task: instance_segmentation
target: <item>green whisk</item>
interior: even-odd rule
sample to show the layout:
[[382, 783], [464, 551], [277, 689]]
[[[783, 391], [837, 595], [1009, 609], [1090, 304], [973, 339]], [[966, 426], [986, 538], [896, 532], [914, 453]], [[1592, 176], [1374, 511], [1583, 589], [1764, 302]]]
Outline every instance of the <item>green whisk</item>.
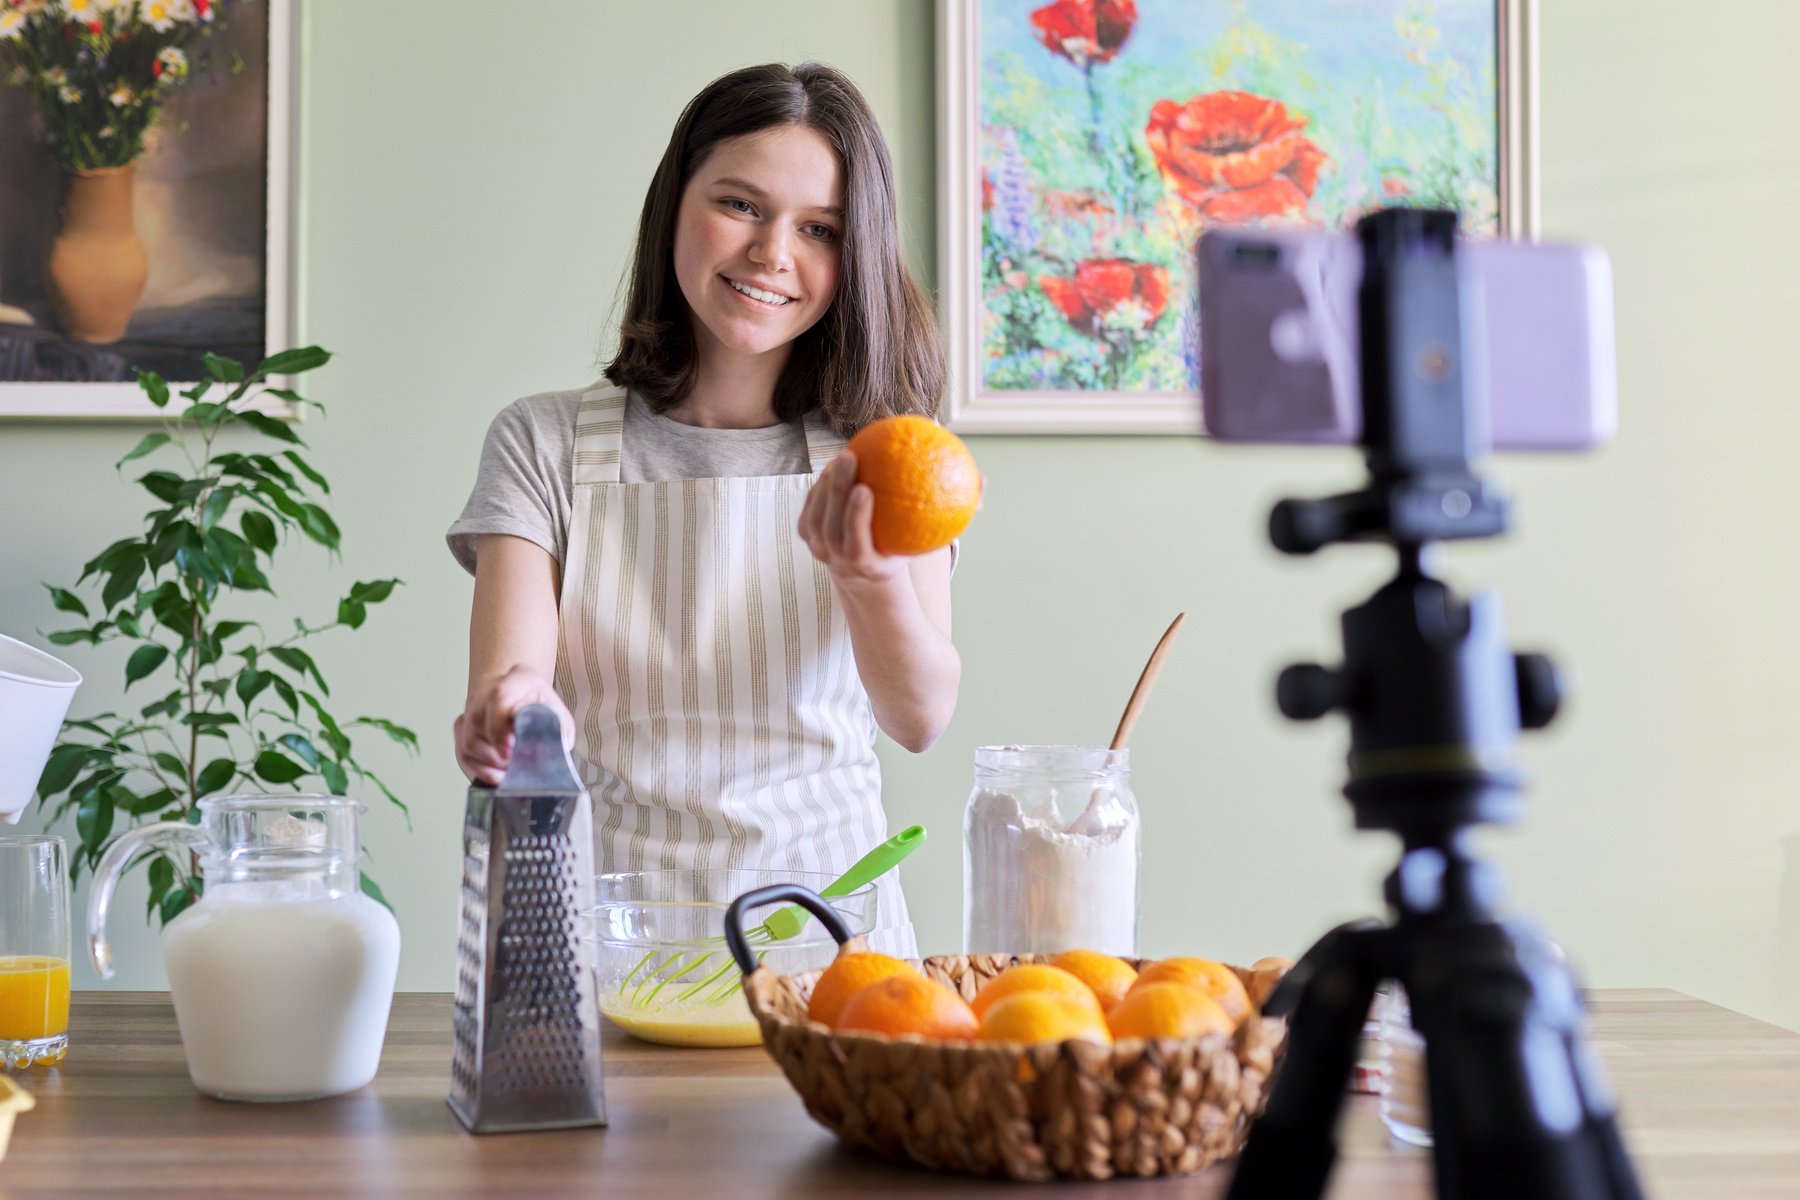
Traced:
[[[723, 950], [723, 936], [696, 940], [683, 949], [650, 951], [626, 976], [619, 987], [635, 1008], [648, 1008], [670, 984], [684, 984], [672, 999], [677, 1003], [697, 999], [700, 1004], [714, 1004], [724, 1001], [741, 989], [743, 976], [729, 954]], [[875, 847], [818, 894], [825, 898], [847, 895], [889, 872], [926, 840], [924, 826], [914, 825]], [[787, 940], [799, 935], [810, 915], [797, 904], [777, 910], [760, 924], [746, 931], [746, 938], [753, 948]], [[757, 953], [759, 963], [767, 951]]]

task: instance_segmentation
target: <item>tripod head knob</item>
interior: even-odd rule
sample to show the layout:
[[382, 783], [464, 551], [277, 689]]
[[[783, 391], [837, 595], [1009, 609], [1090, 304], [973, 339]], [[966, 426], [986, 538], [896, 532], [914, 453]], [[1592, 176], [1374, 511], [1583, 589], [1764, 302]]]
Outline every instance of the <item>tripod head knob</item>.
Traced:
[[1520, 711], [1520, 726], [1525, 729], [1540, 729], [1551, 723], [1559, 709], [1563, 692], [1559, 671], [1549, 657], [1537, 652], [1514, 655], [1515, 671]]
[[1276, 688], [1276, 696], [1279, 710], [1289, 719], [1299, 721], [1318, 719], [1343, 706], [1347, 698], [1342, 672], [1314, 663], [1302, 663], [1288, 666], [1279, 673]]

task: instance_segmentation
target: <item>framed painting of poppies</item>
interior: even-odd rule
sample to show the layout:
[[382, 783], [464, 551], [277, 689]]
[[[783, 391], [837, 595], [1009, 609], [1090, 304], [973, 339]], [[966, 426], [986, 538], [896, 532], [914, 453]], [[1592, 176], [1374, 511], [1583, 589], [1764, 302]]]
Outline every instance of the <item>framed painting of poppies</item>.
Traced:
[[251, 366], [292, 343], [290, 296], [293, 0], [0, 0], [0, 418], [112, 418], [161, 416], [135, 383], [139, 371], [154, 371], [175, 386], [205, 377], [204, 355], [215, 354]]
[[1365, 211], [1396, 202], [1455, 208], [1473, 235], [1529, 237], [1535, 232], [1534, 0], [939, 0], [940, 294], [950, 360], [946, 421], [966, 433], [1192, 434], [1201, 430], [1194, 242], [1209, 224], [1276, 224], [1347, 230]]

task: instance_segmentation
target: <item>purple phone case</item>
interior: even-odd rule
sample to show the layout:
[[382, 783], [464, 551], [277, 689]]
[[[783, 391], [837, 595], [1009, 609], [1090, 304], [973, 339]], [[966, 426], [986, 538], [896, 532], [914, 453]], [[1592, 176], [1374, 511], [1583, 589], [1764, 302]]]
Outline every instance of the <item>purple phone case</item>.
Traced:
[[[1206, 433], [1224, 440], [1345, 444], [1358, 440], [1361, 424], [1356, 299], [1362, 268], [1361, 246], [1352, 235], [1318, 231], [1225, 229], [1205, 233], [1198, 248], [1203, 412]], [[1466, 393], [1478, 422], [1486, 418], [1486, 444], [1501, 450], [1576, 451], [1610, 440], [1618, 422], [1610, 263], [1602, 249], [1583, 245], [1469, 240], [1457, 251], [1467, 265], [1465, 328], [1486, 331], [1486, 342], [1465, 346], [1473, 379]]]

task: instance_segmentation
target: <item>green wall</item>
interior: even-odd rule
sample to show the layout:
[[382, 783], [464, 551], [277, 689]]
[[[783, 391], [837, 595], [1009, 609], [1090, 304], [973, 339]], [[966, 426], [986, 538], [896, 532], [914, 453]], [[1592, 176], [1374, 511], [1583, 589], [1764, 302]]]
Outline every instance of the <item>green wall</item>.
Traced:
[[[1495, 463], [1520, 500], [1519, 536], [1450, 555], [1455, 579], [1504, 589], [1516, 643], [1558, 652], [1581, 687], [1556, 728], [1529, 743], [1535, 802], [1524, 828], [1487, 839], [1512, 876], [1514, 901], [1544, 920], [1595, 984], [1671, 986], [1800, 1027], [1800, 647], [1789, 625], [1800, 596], [1792, 518], [1800, 499], [1788, 458], [1800, 435], [1782, 346], [1799, 323], [1800, 79], [1785, 56], [1800, 39], [1800, 8], [1777, 0], [1733, 4], [1729, 23], [1619, 0], [1555, 0], [1542, 20], [1544, 232], [1600, 242], [1615, 256], [1624, 431], [1614, 445], [1589, 459]], [[318, 615], [355, 579], [400, 575], [408, 584], [357, 633], [318, 646], [340, 705], [419, 727], [422, 759], [371, 745], [373, 763], [413, 807], [413, 828], [374, 802], [364, 837], [405, 930], [402, 989], [451, 987], [463, 781], [450, 756], [449, 725], [461, 703], [469, 585], [440, 540], [466, 494], [487, 420], [514, 396], [592, 379], [644, 185], [680, 105], [709, 78], [743, 63], [816, 57], [845, 68], [866, 90], [893, 142], [913, 263], [934, 277], [934, 19], [928, 0], [667, 0], [655, 5], [539, 0], [514, 15], [468, 2], [309, 0], [303, 15], [299, 240], [301, 337], [338, 355], [311, 387], [331, 415], [304, 428], [334, 488], [346, 545], [341, 566], [297, 549], [277, 579], [284, 607]], [[1136, 788], [1145, 818], [1143, 941], [1147, 953], [1296, 954], [1330, 923], [1372, 910], [1391, 851], [1384, 838], [1356, 836], [1337, 792], [1344, 741], [1341, 726], [1289, 727], [1272, 714], [1271, 675], [1290, 658], [1334, 655], [1336, 613], [1382, 577], [1380, 553], [1347, 548], [1307, 562], [1278, 559], [1260, 533], [1271, 500], [1354, 483], [1353, 455], [1235, 448], [1173, 438], [980, 438], [973, 444], [991, 485], [954, 582], [964, 685], [958, 715], [938, 746], [917, 758], [884, 744], [889, 813], [933, 832], [905, 874], [924, 948], [949, 952], [960, 939], [960, 816], [977, 744], [1105, 740], [1153, 640], [1178, 609], [1191, 618], [1134, 739]], [[29, 637], [58, 625], [38, 581], [65, 582], [142, 510], [110, 465], [138, 435], [129, 426], [0, 425], [0, 630]], [[161, 966], [129, 891], [118, 912], [120, 987], [162, 986]], [[118, 661], [83, 652], [78, 713], [114, 705]]]

